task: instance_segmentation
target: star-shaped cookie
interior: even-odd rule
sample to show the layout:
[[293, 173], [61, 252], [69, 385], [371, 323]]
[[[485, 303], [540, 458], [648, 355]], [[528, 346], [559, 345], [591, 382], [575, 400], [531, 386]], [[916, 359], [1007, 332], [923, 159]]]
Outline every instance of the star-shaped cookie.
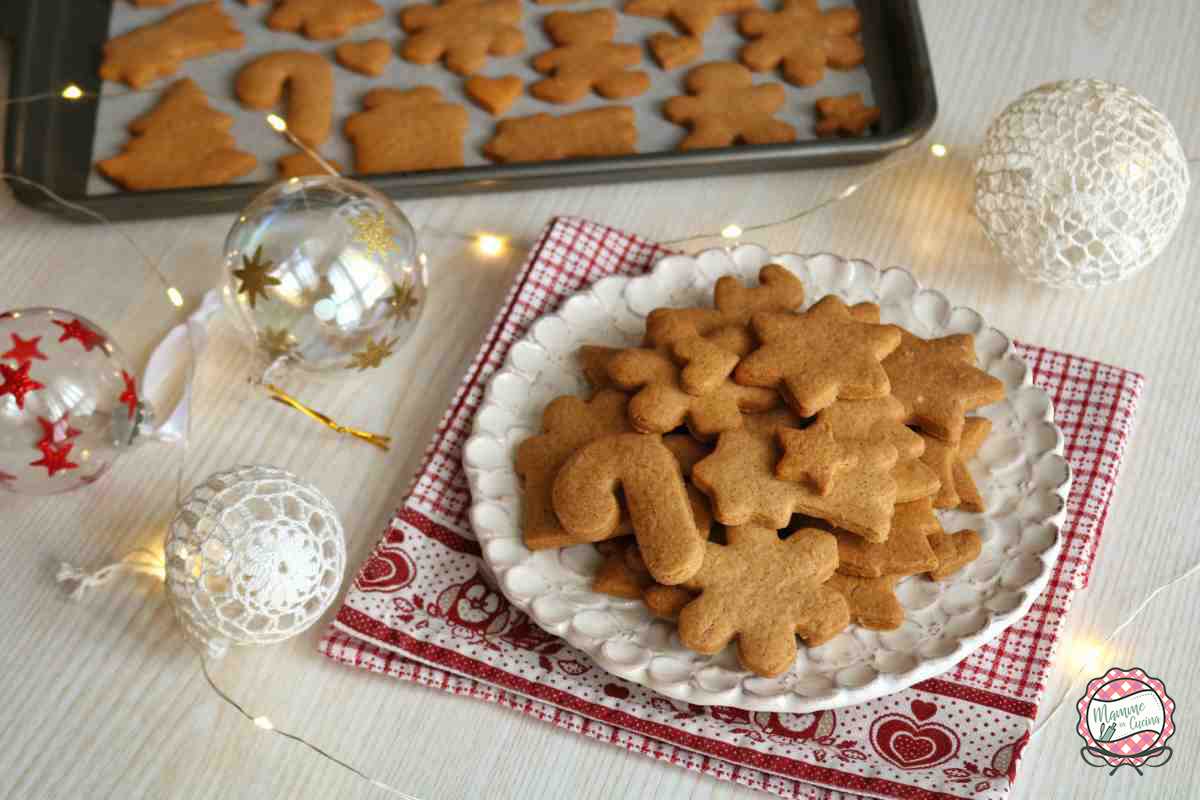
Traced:
[[808, 642], [827, 640], [848, 625], [849, 611], [843, 596], [823, 584], [832, 576], [837, 564], [836, 542], [830, 533], [804, 528], [782, 541], [773, 528], [743, 527], [727, 530], [727, 545], [707, 543], [702, 567], [685, 585], [701, 593], [679, 612], [679, 636], [684, 645], [700, 653], [717, 653], [736, 638], [741, 665], [761, 676], [773, 677], [789, 670], [796, 659], [798, 634]]
[[891, 386], [892, 394], [905, 406], [906, 422], [919, 426], [928, 435], [953, 443], [959, 442], [967, 412], [1004, 398], [1004, 383], [977, 367], [973, 337], [968, 334], [958, 334], [927, 341], [905, 331], [901, 335], [900, 344], [882, 362]]
[[812, 416], [838, 399], [869, 399], [889, 394], [890, 383], [880, 363], [900, 343], [900, 331], [897, 327], [860, 322], [851, 315], [845, 303], [833, 295], [828, 295], [803, 314], [756, 313], [752, 319], [754, 329], [763, 345], [739, 362], [734, 374], [736, 382], [748, 386], [779, 387], [784, 391], [790, 405], [803, 417]]
[[889, 532], [897, 488], [891, 473], [896, 461], [896, 449], [886, 442], [847, 441], [846, 447], [856, 460], [855, 480], [833, 481], [829, 494], [823, 496], [807, 484], [779, 479], [774, 472], [782, 454], [776, 439], [777, 430], [786, 427], [796, 427], [794, 414], [774, 410], [766, 414], [747, 415], [744, 428], [722, 433], [714, 452], [694, 466], [692, 480], [712, 500], [714, 517], [724, 525], [757, 524], [777, 530], [787, 526], [794, 512], [825, 520], [872, 541], [886, 541]]

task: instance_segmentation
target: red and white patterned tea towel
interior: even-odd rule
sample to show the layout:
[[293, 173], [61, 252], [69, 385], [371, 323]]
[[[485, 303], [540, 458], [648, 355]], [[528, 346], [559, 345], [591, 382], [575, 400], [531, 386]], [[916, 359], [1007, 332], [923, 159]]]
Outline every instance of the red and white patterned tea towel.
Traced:
[[1059, 630], [1076, 589], [1087, 581], [1144, 380], [1139, 374], [1033, 346], [1017, 345], [1033, 368], [1035, 382], [1051, 394], [1075, 477], [1063, 533], [1065, 544], [1047, 588], [1026, 617], [942, 677], [923, 681], [905, 691], [852, 707], [813, 714], [752, 713], [724, 707], [702, 707], [671, 700], [605, 673], [583, 654], [541, 630], [485, 581], [480, 553], [468, 520], [470, 493], [459, 459], [487, 381], [528, 326], [571, 294], [606, 275], [642, 273], [669, 251], [635, 236], [576, 218], [553, 220], [533, 250], [439, 428], [412, 491], [369, 560], [362, 567], [332, 627], [320, 644], [323, 653], [344, 663], [507, 706], [570, 730], [716, 777], [788, 797], [825, 798], [844, 792], [894, 798], [1002, 798], [1008, 793], [1055, 655]]

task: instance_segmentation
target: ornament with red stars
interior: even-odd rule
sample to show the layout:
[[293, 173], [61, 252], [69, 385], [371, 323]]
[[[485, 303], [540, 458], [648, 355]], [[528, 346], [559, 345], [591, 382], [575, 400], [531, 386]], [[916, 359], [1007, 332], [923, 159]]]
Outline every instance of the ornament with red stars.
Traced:
[[139, 392], [137, 379], [119, 348], [101, 327], [82, 316], [57, 309], [35, 308], [0, 313], [0, 490], [29, 494], [53, 494], [93, 484], [127, 448], [143, 439], [142, 429], [151, 415]]

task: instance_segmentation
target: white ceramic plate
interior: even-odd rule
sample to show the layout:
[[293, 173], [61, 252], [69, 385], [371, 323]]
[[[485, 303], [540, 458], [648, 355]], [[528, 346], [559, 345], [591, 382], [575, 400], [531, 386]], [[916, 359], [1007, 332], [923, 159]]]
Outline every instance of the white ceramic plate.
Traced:
[[[584, 651], [609, 672], [686, 702], [785, 712], [809, 712], [856, 703], [896, 691], [945, 672], [1024, 615], [1045, 586], [1058, 555], [1070, 475], [1049, 396], [1032, 385], [1029, 367], [1013, 351], [1009, 340], [971, 309], [953, 306], [938, 292], [921, 288], [908, 271], [896, 267], [881, 272], [869, 264], [829, 255], [771, 255], [758, 246], [663, 258], [649, 274], [635, 278], [609, 277], [567, 300], [556, 313], [543, 316], [514, 347], [488, 387], [463, 456], [473, 496], [472, 522], [484, 555], [505, 595], [542, 627]], [[713, 283], [727, 273], [755, 285], [761, 265], [778, 262], [804, 280], [809, 304], [832, 292], [850, 303], [868, 300], [880, 304], [883, 322], [896, 323], [925, 338], [962, 332], [974, 334], [981, 367], [1005, 383], [1007, 399], [976, 412], [993, 420], [992, 433], [970, 468], [986, 501], [987, 513], [941, 512], [946, 529], [974, 528], [985, 539], [981, 558], [946, 582], [936, 583], [918, 575], [902, 581], [896, 590], [906, 611], [906, 622], [895, 632], [874, 632], [854, 626], [819, 648], [802, 647], [792, 671], [773, 679], [760, 678], [740, 668], [732, 647], [712, 657], [693, 653], [680, 645], [673, 624], [654, 619], [642, 604], [589, 591], [590, 580], [601, 559], [591, 545], [533, 553], [521, 540], [519, 482], [512, 463], [517, 443], [538, 431], [543, 408], [561, 394], [586, 394], [588, 389], [573, 354], [582, 343], [633, 346], [641, 341], [645, 315], [656, 307], [710, 305]]]

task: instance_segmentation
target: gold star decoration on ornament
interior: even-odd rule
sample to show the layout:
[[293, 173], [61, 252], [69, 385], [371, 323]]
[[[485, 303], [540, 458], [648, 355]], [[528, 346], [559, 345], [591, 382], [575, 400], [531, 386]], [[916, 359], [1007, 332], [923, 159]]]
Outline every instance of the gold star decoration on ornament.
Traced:
[[296, 340], [288, 330], [281, 328], [267, 327], [259, 336], [259, 344], [270, 359], [274, 361], [292, 355], [296, 345]]
[[405, 276], [402, 281], [398, 282], [393, 281], [393, 294], [388, 299], [388, 315], [393, 321], [393, 325], [397, 325], [402, 321], [410, 320], [410, 314], [417, 304], [417, 300], [414, 291], [414, 284], [409, 276]]
[[258, 295], [266, 297], [268, 288], [280, 285], [280, 280], [267, 274], [274, 268], [274, 262], [262, 259], [262, 246], [260, 245], [255, 252], [253, 258], [242, 257], [244, 267], [233, 272], [234, 277], [242, 283], [237, 290], [238, 294], [246, 293], [249, 304], [252, 308], [256, 308], [256, 300]]
[[353, 240], [362, 244], [366, 250], [368, 256], [376, 254], [383, 255], [395, 248], [394, 231], [387, 223], [383, 212], [378, 212], [374, 214], [366, 213], [350, 218], [350, 222], [356, 230]]
[[369, 337], [364, 349], [352, 355], [352, 359], [348, 367], [363, 371], [369, 368], [378, 368], [386, 358], [393, 354], [393, 349], [399, 338], [390, 338], [384, 337], [377, 343], [373, 337]]

